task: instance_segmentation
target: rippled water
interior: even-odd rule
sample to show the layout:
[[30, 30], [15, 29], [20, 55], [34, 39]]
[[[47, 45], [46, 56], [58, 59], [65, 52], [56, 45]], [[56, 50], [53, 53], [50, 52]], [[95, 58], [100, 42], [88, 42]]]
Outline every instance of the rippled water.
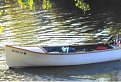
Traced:
[[109, 62], [105, 63], [89, 65], [76, 66], [58, 67], [36, 67], [30, 68], [12, 69], [8, 69], [5, 59], [5, 53], [4, 48], [5, 44], [29, 45], [51, 45], [64, 44], [85, 43], [92, 43], [106, 41], [109, 36], [112, 35], [116, 34], [120, 34], [121, 28], [121, 9], [120, 5], [121, 3], [111, 0], [93, 0], [88, 2], [91, 6], [91, 10], [87, 12], [84, 14], [81, 10], [76, 8], [74, 5], [73, 0], [68, 1], [66, 0], [53, 0], [48, 3], [52, 5], [53, 6], [46, 10], [42, 9], [42, 4], [43, 4], [42, 0], [35, 0], [33, 6], [27, 4], [26, 8], [21, 6], [17, 0], [0, 0], [0, 54], [0, 81], [8, 80], [11, 81], [32, 81], [36, 80], [41, 81], [71, 81], [69, 80], [76, 81], [112, 81], [116, 80], [120, 81], [121, 75], [121, 65], [120, 61]]

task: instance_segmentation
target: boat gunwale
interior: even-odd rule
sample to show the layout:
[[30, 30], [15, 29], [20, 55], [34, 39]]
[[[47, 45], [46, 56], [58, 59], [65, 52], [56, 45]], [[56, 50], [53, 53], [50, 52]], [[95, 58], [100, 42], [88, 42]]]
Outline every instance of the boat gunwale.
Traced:
[[[8, 47], [14, 48], [27, 51], [34, 53], [36, 53], [46, 55], [78, 55], [85, 54], [94, 53], [103, 52], [110, 51], [117, 50], [121, 49], [121, 47], [120, 47], [113, 49], [99, 50], [92, 51], [84, 52], [75, 52], [63, 53], [59, 52], [61, 53], [50, 53], [46, 52], [46, 53], [37, 52], [29, 50], [19, 48], [15, 47], [17, 45], [13, 46], [15, 45], [5, 45]], [[36, 47], [40, 48], [40, 46], [26, 46], [29, 47]], [[25, 46], [20, 46], [23, 47]], [[42, 48], [43, 48], [43, 47], [42, 46]]]

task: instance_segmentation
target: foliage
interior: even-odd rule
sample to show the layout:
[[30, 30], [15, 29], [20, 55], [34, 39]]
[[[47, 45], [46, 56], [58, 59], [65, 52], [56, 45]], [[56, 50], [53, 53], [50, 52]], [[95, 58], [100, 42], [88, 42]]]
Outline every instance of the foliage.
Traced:
[[81, 9], [85, 12], [89, 10], [90, 10], [90, 6], [82, 0], [75, 0], [76, 4], [75, 2], [75, 6]]
[[[31, 11], [32, 10], [34, 9], [34, 1], [32, 0], [18, 0], [18, 2], [21, 7], [22, 8], [27, 9], [25, 8], [29, 7]], [[89, 10], [90, 10], [90, 6], [86, 3], [85, 4], [84, 0], [74, 0], [75, 2], [75, 6], [79, 8], [85, 12]], [[50, 0], [43, 0], [42, 9], [51, 9], [52, 7], [52, 2], [51, 4]]]
[[52, 7], [52, 3], [51, 5], [50, 0], [43, 0], [42, 9], [51, 9]]
[[32, 0], [18, 0], [19, 5], [23, 8], [26, 9], [28, 7], [31, 9], [29, 10], [33, 10], [34, 6], [34, 1]]

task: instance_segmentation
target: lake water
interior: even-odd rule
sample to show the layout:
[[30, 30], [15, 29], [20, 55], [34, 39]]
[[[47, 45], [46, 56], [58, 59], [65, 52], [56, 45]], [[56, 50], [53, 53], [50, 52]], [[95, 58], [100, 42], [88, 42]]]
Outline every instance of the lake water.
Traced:
[[[121, 63], [120, 61], [116, 61], [97, 64], [87, 65], [74, 66], [54, 67], [33, 67], [29, 68], [13, 69], [8, 69], [5, 59], [5, 54], [4, 47], [6, 44], [25, 45], [36, 45], [34, 46], [43, 45], [73, 44], [78, 43], [89, 43], [102, 42], [106, 42], [109, 36], [117, 34], [121, 34], [121, 1], [119, 0], [89, 0], [86, 2], [90, 4], [91, 10], [87, 12], [83, 12], [75, 6], [73, 0], [53, 0], [45, 2], [41, 0], [33, 0], [35, 1], [30, 0], [30, 2], [27, 2], [27, 0], [0, 0], [0, 81], [34, 81], [121, 81]], [[24, 3], [20, 2], [23, 1]]]

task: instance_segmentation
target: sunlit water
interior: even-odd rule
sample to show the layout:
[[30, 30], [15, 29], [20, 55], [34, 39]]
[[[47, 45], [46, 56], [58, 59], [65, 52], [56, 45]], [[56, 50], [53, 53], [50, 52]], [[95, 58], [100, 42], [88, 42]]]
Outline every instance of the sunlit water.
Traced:
[[85, 43], [106, 42], [106, 41], [110, 35], [120, 34], [121, 28], [121, 8], [119, 2], [115, 2], [115, 5], [113, 1], [113, 0], [108, 5], [109, 2], [106, 3], [105, 0], [101, 2], [96, 2], [96, 0], [92, 0], [93, 3], [89, 2], [91, 5], [91, 10], [85, 13], [75, 7], [71, 0], [70, 1], [64, 0], [53, 0], [49, 3], [53, 6], [46, 10], [43, 9], [42, 4], [42, 0], [35, 0], [33, 7], [30, 6], [32, 5], [27, 5], [27, 8], [21, 7], [17, 0], [9, 0], [3, 1], [5, 0], [0, 0], [0, 29], [1, 27], [0, 34], [0, 81], [8, 80], [11, 81], [71, 81], [120, 81], [121, 75], [121, 62], [119, 61], [110, 62], [97, 64], [89, 65], [76, 66], [54, 67], [34, 67], [30, 68], [12, 69], [8, 69], [5, 59], [5, 54], [4, 47], [6, 44], [25, 45], [59, 45], [68, 44]]

